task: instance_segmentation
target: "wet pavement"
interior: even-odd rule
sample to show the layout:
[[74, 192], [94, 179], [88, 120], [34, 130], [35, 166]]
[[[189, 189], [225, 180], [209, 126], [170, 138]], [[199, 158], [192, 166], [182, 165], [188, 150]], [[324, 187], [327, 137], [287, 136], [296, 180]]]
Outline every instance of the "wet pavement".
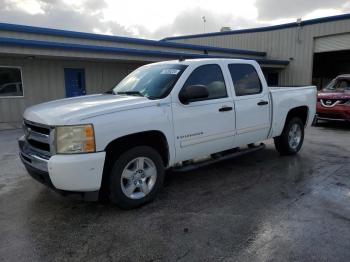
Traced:
[[268, 141], [266, 149], [258, 152], [202, 169], [186, 173], [168, 173], [165, 186], [156, 201], [136, 210], [124, 211], [110, 205], [83, 202], [61, 197], [28, 177], [18, 158], [16, 140], [22, 131], [0, 131], [0, 261], [291, 261], [350, 261], [350, 125], [325, 124], [308, 130], [303, 149], [297, 156], [281, 157], [274, 149], [272, 141]]

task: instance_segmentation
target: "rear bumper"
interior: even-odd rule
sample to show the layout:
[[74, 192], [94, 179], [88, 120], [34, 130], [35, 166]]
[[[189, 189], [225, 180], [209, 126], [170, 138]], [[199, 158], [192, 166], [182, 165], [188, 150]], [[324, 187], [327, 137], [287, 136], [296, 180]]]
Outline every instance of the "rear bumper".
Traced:
[[317, 119], [325, 120], [338, 121], [350, 121], [350, 106], [348, 105], [336, 105], [332, 107], [324, 107], [319, 101], [317, 104], [317, 108], [316, 112], [317, 116]]
[[32, 149], [28, 145], [22, 137], [19, 141], [20, 157], [28, 172], [34, 179], [51, 188], [65, 195], [69, 194], [98, 193], [101, 186], [102, 177], [105, 158], [105, 152], [71, 155], [55, 155], [50, 157], [46, 157], [39, 154]]

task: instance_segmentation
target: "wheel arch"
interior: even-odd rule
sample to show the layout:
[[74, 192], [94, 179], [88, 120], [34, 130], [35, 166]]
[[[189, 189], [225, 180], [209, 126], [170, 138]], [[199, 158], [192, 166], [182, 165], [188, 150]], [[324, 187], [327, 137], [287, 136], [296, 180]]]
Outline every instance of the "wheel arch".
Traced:
[[284, 125], [285, 126], [288, 122], [288, 121], [294, 117], [299, 117], [302, 121], [304, 125], [305, 128], [308, 122], [309, 107], [305, 105], [304, 106], [300, 106], [290, 109], [288, 113], [287, 114], [286, 119]]
[[160, 153], [163, 160], [165, 166], [167, 166], [169, 162], [170, 154], [169, 149], [169, 145], [166, 137], [164, 133], [158, 130], [151, 130], [149, 131], [144, 131], [136, 133], [126, 135], [115, 139], [108, 144], [105, 148], [105, 150], [107, 157], [118, 157], [121, 153], [130, 148], [140, 145], [150, 146]]
[[105, 147], [106, 157], [103, 172], [101, 188], [100, 196], [104, 199], [105, 198], [104, 194], [108, 193], [108, 176], [114, 162], [122, 153], [131, 148], [137, 146], [149, 146], [156, 150], [161, 156], [165, 167], [169, 165], [170, 156], [169, 145], [166, 137], [164, 133], [158, 130], [152, 130], [148, 131], [144, 131], [136, 133], [130, 134], [117, 138], [112, 141]]

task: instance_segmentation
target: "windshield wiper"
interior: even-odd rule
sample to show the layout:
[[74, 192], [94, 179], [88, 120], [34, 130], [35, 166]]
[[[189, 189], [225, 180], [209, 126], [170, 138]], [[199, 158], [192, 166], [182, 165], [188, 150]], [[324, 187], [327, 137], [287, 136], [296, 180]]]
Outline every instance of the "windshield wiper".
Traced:
[[117, 94], [133, 95], [141, 96], [144, 97], [144, 96], [141, 92], [137, 91], [123, 91], [121, 92], [117, 92]]

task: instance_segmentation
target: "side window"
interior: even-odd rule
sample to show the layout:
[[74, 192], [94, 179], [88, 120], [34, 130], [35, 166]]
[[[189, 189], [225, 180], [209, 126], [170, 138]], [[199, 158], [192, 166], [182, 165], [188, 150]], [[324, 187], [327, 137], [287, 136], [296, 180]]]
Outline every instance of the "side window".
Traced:
[[211, 64], [209, 65], [204, 65], [199, 67], [194, 70], [188, 78], [183, 87], [194, 85], [203, 85], [207, 87], [209, 95], [206, 99], [201, 99], [197, 101], [206, 100], [222, 98], [227, 97], [227, 93], [225, 83], [221, 69], [219, 65], [215, 64]]
[[258, 74], [253, 66], [248, 64], [232, 64], [228, 65], [230, 73], [233, 83], [236, 95], [237, 96], [242, 96], [249, 95], [258, 94], [262, 92], [262, 87]]

